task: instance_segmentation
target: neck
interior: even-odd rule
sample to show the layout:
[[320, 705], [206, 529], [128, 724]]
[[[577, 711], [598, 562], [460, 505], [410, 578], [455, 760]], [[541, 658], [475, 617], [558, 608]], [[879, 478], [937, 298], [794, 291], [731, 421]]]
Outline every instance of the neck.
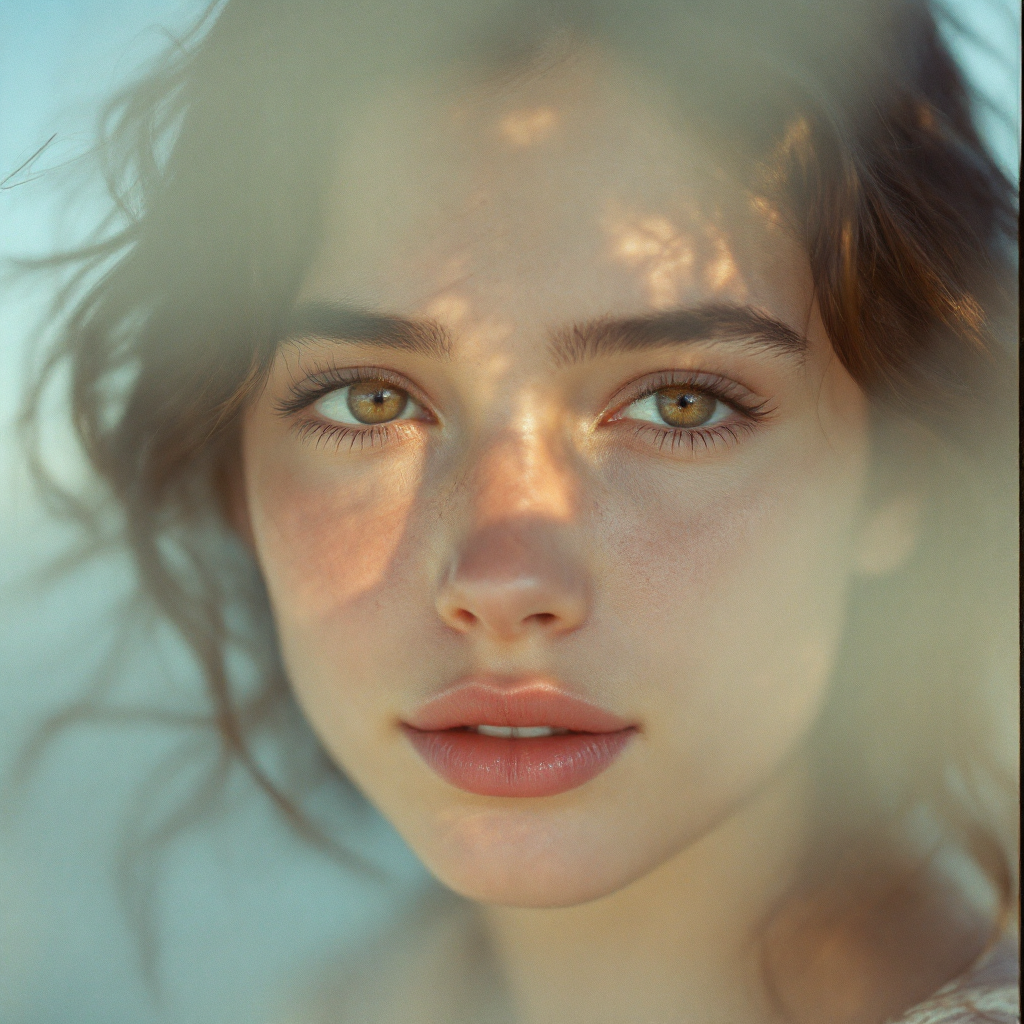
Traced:
[[604, 898], [578, 906], [550, 909], [484, 908], [484, 922], [518, 1011], [519, 1024], [595, 1024], [606, 1021], [727, 1021], [757, 1024], [774, 1019], [761, 977], [758, 930], [790, 883], [803, 846], [807, 785], [804, 767], [794, 765], [708, 834], [641, 879]]

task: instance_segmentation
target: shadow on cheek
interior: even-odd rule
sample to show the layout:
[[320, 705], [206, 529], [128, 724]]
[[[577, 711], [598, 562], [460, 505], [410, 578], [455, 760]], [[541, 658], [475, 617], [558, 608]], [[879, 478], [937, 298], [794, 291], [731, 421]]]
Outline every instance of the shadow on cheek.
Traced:
[[278, 515], [269, 517], [274, 526], [256, 541], [276, 616], [325, 619], [380, 589], [394, 566], [408, 532], [415, 496], [386, 495], [367, 488], [363, 494], [328, 494], [306, 495], [290, 490], [281, 495]]

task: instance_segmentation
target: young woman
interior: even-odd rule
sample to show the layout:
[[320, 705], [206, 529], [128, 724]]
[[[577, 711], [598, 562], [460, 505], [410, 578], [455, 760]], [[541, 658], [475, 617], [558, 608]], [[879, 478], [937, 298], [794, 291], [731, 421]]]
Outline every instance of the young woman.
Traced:
[[[462, 909], [412, 914], [396, 943], [310, 996], [304, 1015], [325, 1020], [864, 1022], [1011, 1019], [1016, 844], [1010, 766], [993, 730], [1008, 713], [1014, 630], [1012, 192], [977, 138], [963, 82], [923, 1], [700, 5], [651, 2], [355, 4], [227, 0], [160, 69], [113, 104], [102, 149], [117, 209], [92, 247], [51, 261], [74, 272], [59, 309], [61, 332], [32, 401], [63, 366], [71, 372], [74, 421], [88, 456], [119, 505], [143, 581], [198, 655], [222, 741], [313, 840], [324, 833], [251, 753], [251, 736], [291, 692], [336, 769], [390, 820]], [[255, 656], [263, 687], [239, 694], [238, 650]]]

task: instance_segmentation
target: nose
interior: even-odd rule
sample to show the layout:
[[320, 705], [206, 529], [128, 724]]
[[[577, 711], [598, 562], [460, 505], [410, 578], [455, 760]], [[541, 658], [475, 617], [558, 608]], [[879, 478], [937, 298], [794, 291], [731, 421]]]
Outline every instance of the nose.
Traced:
[[567, 548], [567, 539], [560, 535], [566, 526], [536, 517], [494, 523], [477, 531], [462, 548], [437, 594], [436, 607], [441, 619], [451, 628], [463, 634], [510, 642], [538, 633], [554, 638], [579, 628], [589, 615], [588, 580], [582, 566]]

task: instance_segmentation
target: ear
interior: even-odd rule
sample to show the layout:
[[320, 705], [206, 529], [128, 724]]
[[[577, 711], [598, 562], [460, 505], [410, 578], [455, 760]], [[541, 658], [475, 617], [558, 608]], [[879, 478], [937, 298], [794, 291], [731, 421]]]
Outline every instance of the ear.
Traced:
[[920, 532], [923, 498], [918, 492], [904, 492], [889, 497], [866, 515], [855, 544], [854, 566], [858, 573], [867, 577], [881, 576], [893, 571], [907, 562], [916, 548]]

